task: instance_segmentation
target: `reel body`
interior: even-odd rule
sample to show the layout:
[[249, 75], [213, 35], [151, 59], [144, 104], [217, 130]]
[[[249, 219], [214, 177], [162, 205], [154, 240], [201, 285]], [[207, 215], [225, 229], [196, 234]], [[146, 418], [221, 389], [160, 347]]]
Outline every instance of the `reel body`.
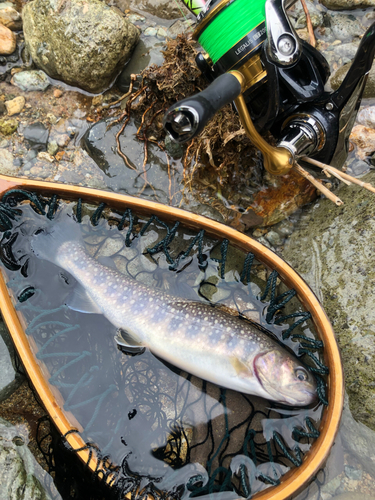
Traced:
[[[202, 92], [171, 107], [165, 115], [164, 126], [173, 140], [181, 143], [190, 140], [200, 132], [211, 117], [227, 103], [234, 101], [242, 123], [250, 139], [263, 153], [265, 168], [272, 174], [286, 174], [300, 158], [309, 157], [336, 167], [342, 167], [348, 153], [348, 140], [360, 103], [368, 74], [375, 54], [375, 22], [365, 33], [351, 67], [340, 88], [331, 94], [324, 89], [330, 74], [329, 66], [322, 53], [297, 36], [285, 12], [296, 0], [257, 0], [252, 2], [242, 0], [182, 0], [197, 17], [198, 23], [193, 35], [206, 51], [197, 55], [196, 64], [211, 84]], [[259, 134], [268, 130], [276, 137], [277, 147], [271, 147]]]

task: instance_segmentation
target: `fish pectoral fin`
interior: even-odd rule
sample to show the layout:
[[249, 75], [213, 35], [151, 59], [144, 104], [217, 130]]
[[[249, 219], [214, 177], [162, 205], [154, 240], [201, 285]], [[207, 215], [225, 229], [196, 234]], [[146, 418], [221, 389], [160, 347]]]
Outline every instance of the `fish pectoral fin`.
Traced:
[[236, 357], [231, 357], [230, 361], [238, 376], [242, 378], [246, 377], [253, 376], [253, 371], [238, 358]]
[[124, 351], [130, 354], [140, 354], [145, 351], [145, 347], [141, 343], [136, 340], [127, 332], [121, 329], [118, 329], [116, 337], [115, 335], [115, 340], [119, 347]]
[[83, 313], [102, 314], [102, 312], [98, 306], [88, 294], [83, 286], [77, 283], [73, 290], [68, 296], [65, 303], [70, 309]]

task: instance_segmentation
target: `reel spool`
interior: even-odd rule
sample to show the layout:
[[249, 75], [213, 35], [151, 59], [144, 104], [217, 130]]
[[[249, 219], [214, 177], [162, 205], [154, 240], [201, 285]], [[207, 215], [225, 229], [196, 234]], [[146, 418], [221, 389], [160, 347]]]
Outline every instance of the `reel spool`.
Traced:
[[[375, 54], [375, 23], [371, 26], [363, 37], [352, 65], [340, 88], [336, 92], [328, 93], [323, 89], [331, 72], [327, 61], [316, 49], [298, 37], [285, 12], [296, 0], [271, 0], [250, 2], [246, 0], [214, 0], [204, 1], [183, 0], [184, 4], [197, 16], [198, 23], [192, 37], [199, 42], [205, 51], [197, 56], [196, 63], [211, 85], [201, 93], [181, 101], [167, 111], [164, 120], [164, 126], [171, 139], [180, 143], [188, 141], [200, 133], [210, 118], [225, 105], [233, 101], [248, 136], [253, 143], [263, 154], [265, 169], [276, 175], [286, 174], [301, 158], [307, 157], [340, 168], [347, 158], [349, 136], [358, 110], [369, 71]], [[277, 141], [277, 147], [270, 146], [259, 134], [268, 130], [273, 134]], [[315, 169], [308, 163], [309, 168]]]

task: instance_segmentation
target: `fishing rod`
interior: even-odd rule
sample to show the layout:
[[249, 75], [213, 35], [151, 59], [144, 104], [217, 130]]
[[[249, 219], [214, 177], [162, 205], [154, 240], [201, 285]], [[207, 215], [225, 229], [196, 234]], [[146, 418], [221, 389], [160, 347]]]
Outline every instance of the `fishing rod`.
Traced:
[[[181, 0], [197, 18], [197, 24], [192, 36], [204, 49], [196, 56], [196, 64], [210, 84], [205, 90], [174, 105], [168, 110], [164, 118], [164, 127], [173, 140], [180, 143], [187, 142], [199, 134], [212, 116], [225, 105], [233, 101], [245, 131], [252, 142], [263, 154], [265, 168], [272, 174], [283, 175], [299, 162], [307, 161], [309, 168], [314, 168], [310, 161], [340, 168], [346, 160], [349, 147], [349, 137], [361, 100], [368, 74], [371, 68], [375, 52], [375, 22], [364, 34], [352, 64], [339, 89], [334, 92], [327, 92], [324, 87], [330, 75], [329, 65], [323, 55], [316, 49], [298, 37], [285, 11], [297, 0]], [[259, 135], [268, 129], [275, 138], [277, 147], [272, 146]]]

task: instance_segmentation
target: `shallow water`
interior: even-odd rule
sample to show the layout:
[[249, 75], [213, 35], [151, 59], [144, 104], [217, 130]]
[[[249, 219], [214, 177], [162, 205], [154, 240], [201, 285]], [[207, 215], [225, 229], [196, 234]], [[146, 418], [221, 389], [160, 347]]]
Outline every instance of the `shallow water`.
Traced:
[[[147, 350], [136, 356], [119, 351], [114, 340], [115, 328], [103, 316], [86, 314], [71, 310], [63, 304], [74, 286], [74, 279], [55, 265], [35, 257], [30, 248], [30, 240], [35, 231], [53, 226], [53, 222], [36, 213], [29, 204], [20, 205], [23, 214], [2, 242], [12, 241], [12, 251], [22, 268], [14, 271], [7, 269], [8, 286], [14, 295], [17, 309], [28, 325], [26, 331], [37, 347], [37, 358], [49, 373], [49, 382], [62, 395], [65, 411], [72, 412], [83, 429], [82, 434], [85, 441], [97, 443], [101, 455], [108, 456], [111, 462], [121, 467], [116, 480], [133, 481], [133, 488], [147, 489], [154, 484], [158, 490], [179, 491], [181, 498], [188, 498], [192, 491], [199, 496], [224, 490], [230, 495], [246, 497], [273, 484], [309, 451], [313, 438], [296, 438], [295, 429], [310, 432], [307, 422], [318, 428], [323, 408], [321, 404], [313, 408], [296, 408], [284, 407], [259, 398], [223, 389], [179, 370], [158, 359]], [[121, 232], [117, 227], [121, 217], [108, 211], [95, 227], [90, 221], [96, 207], [84, 206], [81, 228], [88, 251], [94, 257], [110, 257], [119, 271], [151, 287], [161, 289], [179, 298], [226, 305], [268, 328], [279, 340], [289, 325], [286, 321], [278, 326], [266, 322], [269, 299], [261, 299], [270, 271], [254, 260], [249, 283], [241, 272], [245, 265], [246, 254], [229, 246], [224, 264], [216, 261], [223, 256], [223, 243], [204, 236], [198, 244], [195, 234], [181, 226], [169, 241], [168, 250], [151, 251], [168, 238], [166, 225], [161, 221], [146, 221], [136, 217], [132, 230], [127, 224]], [[308, 320], [293, 331], [312, 337], [313, 325]], [[288, 305], [295, 311], [302, 310], [298, 300], [292, 299]], [[300, 343], [289, 339], [286, 344], [297, 352]], [[35, 293], [25, 300], [25, 293], [31, 286]], [[278, 293], [285, 290], [279, 284]]]

